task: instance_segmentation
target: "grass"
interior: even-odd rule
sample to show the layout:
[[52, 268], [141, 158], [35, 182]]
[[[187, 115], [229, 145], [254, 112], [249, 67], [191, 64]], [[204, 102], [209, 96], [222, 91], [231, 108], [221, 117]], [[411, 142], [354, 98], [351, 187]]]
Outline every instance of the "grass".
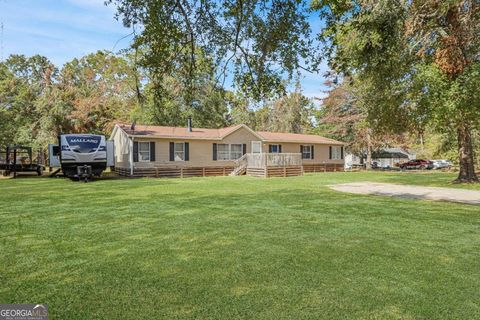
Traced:
[[15, 180], [0, 180], [0, 303], [47, 303], [51, 319], [375, 319], [480, 319], [480, 210], [479, 206], [345, 194], [330, 190], [326, 185], [354, 181], [376, 181], [438, 186], [448, 186], [454, 175], [448, 174], [354, 173], [326, 173], [300, 177], [263, 179], [236, 177], [177, 179], [106, 179], [86, 184], [60, 179], [23, 178]]

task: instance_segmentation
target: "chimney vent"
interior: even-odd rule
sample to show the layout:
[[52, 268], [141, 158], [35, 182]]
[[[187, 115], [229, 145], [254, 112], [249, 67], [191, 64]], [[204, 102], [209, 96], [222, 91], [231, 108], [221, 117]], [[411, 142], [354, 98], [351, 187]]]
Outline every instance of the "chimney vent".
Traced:
[[192, 132], [192, 118], [193, 117], [189, 116], [187, 122], [187, 130], [188, 132]]

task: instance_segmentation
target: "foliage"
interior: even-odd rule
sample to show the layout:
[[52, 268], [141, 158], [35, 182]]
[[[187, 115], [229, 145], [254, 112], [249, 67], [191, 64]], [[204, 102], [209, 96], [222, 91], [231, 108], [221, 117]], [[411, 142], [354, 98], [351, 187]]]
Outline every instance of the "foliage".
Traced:
[[303, 95], [300, 90], [298, 85], [296, 91], [268, 103], [261, 109], [256, 112], [257, 116], [257, 130], [276, 132], [303, 133], [307, 133], [312, 127], [311, 119], [312, 115], [313, 107], [312, 101]]
[[117, 6], [117, 17], [123, 21], [124, 25], [134, 29], [135, 39], [134, 47], [145, 50], [144, 58], [141, 62], [159, 83], [164, 76], [179, 73], [183, 74], [182, 80], [187, 91], [195, 90], [195, 75], [199, 66], [198, 61], [198, 52], [202, 52], [205, 56], [211, 57], [214, 64], [219, 66], [217, 75], [219, 79], [225, 79], [228, 73], [233, 73], [233, 78], [239, 90], [258, 100], [280, 93], [284, 93], [284, 76], [291, 77], [295, 71], [307, 65], [316, 66], [310, 35], [310, 27], [308, 23], [308, 6], [304, 1], [292, 0], [266, 1], [250, 0], [246, 1], [212, 0], [195, 1], [189, 0], [148, 0], [144, 1], [128, 0], [110, 0], [106, 2]]
[[372, 125], [385, 131], [410, 128], [421, 133], [428, 125], [439, 131], [452, 127], [458, 138], [459, 161], [461, 166], [458, 181], [477, 181], [473, 164], [473, 153], [472, 130], [478, 127], [480, 111], [477, 90], [478, 84], [478, 49], [480, 44], [477, 35], [480, 28], [479, 12], [480, 8], [479, 2], [466, 0], [446, 1], [433, 0], [425, 1], [386, 0], [374, 1], [364, 0], [354, 1], [318, 1], [313, 3], [313, 8], [320, 11], [322, 16], [326, 18], [326, 26], [319, 38], [332, 45], [326, 52], [334, 69], [345, 74], [354, 74], [366, 86], [364, 101], [368, 102], [368, 117]]

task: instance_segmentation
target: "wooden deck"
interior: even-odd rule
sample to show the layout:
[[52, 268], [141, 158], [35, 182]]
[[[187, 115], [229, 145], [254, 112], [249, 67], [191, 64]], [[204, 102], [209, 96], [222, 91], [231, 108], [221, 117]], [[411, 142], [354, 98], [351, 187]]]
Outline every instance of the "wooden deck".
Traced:
[[132, 176], [129, 168], [124, 168], [116, 167], [115, 170], [118, 174], [123, 176], [138, 177], [178, 178], [220, 176], [232, 176], [245, 175], [268, 178], [269, 177], [283, 177], [300, 176], [305, 173], [343, 171], [343, 164], [324, 163], [322, 164], [303, 164], [302, 158], [300, 153], [259, 153], [257, 154], [247, 153], [234, 162], [234, 166], [196, 167], [178, 167], [170, 166], [143, 168], [134, 168]]
[[231, 175], [239, 175], [244, 174], [259, 177], [281, 177], [298, 176], [303, 174], [302, 158], [300, 153], [258, 153], [254, 154], [250, 153], [243, 156], [235, 162], [235, 166]]

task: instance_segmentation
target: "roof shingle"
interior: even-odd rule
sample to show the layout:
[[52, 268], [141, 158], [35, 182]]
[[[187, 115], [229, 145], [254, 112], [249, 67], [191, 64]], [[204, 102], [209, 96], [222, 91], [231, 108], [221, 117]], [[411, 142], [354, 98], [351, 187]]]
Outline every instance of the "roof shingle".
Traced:
[[[151, 137], [165, 138], [186, 139], [219, 140], [242, 127], [248, 127], [242, 124], [218, 129], [200, 128], [192, 128], [192, 132], [189, 132], [186, 127], [157, 126], [149, 125], [136, 125], [134, 130], [132, 130], [130, 125], [122, 124], [118, 124], [119, 127], [129, 135]], [[286, 133], [259, 131], [255, 133], [265, 141], [267, 142], [300, 143], [323, 144], [333, 144], [342, 145], [343, 143], [335, 140], [316, 135]]]

